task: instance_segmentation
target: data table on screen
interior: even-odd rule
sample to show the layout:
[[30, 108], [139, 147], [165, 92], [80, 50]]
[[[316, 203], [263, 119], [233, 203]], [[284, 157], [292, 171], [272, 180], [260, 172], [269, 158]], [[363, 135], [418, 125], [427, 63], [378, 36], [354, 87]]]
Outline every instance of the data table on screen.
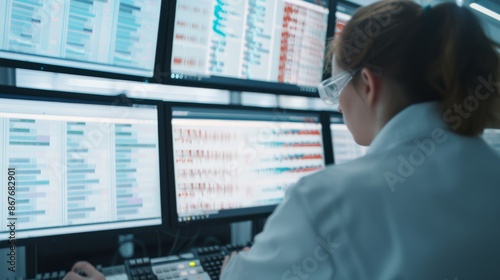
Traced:
[[161, 0], [27, 0], [8, 0], [0, 4], [0, 14], [3, 20], [3, 25], [0, 29], [0, 58], [13, 59], [38, 63], [131, 75], [149, 77], [153, 76], [160, 16]]
[[286, 189], [297, 182], [301, 178], [322, 169], [325, 165], [322, 138], [321, 123], [248, 120], [176, 118], [172, 121], [177, 209], [179, 216], [183, 218], [193, 216], [216, 213], [221, 210], [238, 209], [279, 204], [283, 200]]
[[[152, 200], [158, 202], [157, 192], [158, 180], [158, 170], [151, 170], [149, 167], [158, 166], [158, 150], [157, 125], [148, 126], [133, 124], [115, 124], [115, 163], [117, 198], [117, 219], [121, 220], [133, 217], [147, 216], [156, 214], [160, 206], [158, 203], [150, 203]], [[151, 189], [142, 193], [136, 191], [140, 188], [143, 190]]]
[[[160, 176], [157, 108], [116, 107], [100, 105], [74, 104], [40, 101], [0, 99], [1, 158], [0, 167], [4, 170], [11, 168], [15, 170], [16, 190], [14, 197], [16, 201], [15, 216], [19, 225], [17, 233], [18, 238], [23, 238], [145, 225], [161, 224]], [[7, 214], [2, 210], [2, 226], [0, 237], [5, 234]], [[5, 174], [1, 174], [0, 179], [6, 180]]]
[[49, 120], [26, 117], [2, 119], [5, 125], [6, 136], [4, 146], [5, 151], [3, 159], [8, 165], [1, 169], [15, 168], [16, 177], [16, 212], [18, 223], [34, 228], [48, 226], [56, 226], [62, 219], [61, 215], [63, 211], [62, 204], [57, 204], [53, 202], [62, 200], [62, 188], [63, 184], [54, 164], [59, 162], [62, 157], [62, 151], [58, 147], [62, 147], [62, 140], [60, 136], [60, 127]]
[[291, 84], [314, 87], [321, 81], [329, 11], [327, 1], [280, 0], [276, 1], [245, 0], [235, 1], [194, 0], [177, 0], [171, 64], [172, 77], [191, 76], [208, 77], [212, 76], [239, 79]]
[[66, 122], [66, 162], [65, 166], [66, 170], [66, 195], [67, 205], [66, 218], [69, 224], [82, 224], [92, 222], [105, 222], [109, 217], [104, 214], [112, 212], [111, 205], [108, 201], [112, 194], [110, 188], [111, 182], [109, 174], [109, 164], [111, 155], [108, 152], [111, 139], [109, 134], [103, 134], [102, 140], [91, 146], [85, 144], [85, 142], [90, 133], [99, 129], [99, 123], [87, 122], [82, 121], [78, 122]]

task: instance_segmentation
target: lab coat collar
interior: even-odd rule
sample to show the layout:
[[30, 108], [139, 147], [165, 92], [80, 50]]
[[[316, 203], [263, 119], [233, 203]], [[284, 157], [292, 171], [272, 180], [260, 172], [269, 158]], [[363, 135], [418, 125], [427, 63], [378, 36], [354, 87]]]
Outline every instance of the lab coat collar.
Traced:
[[398, 113], [381, 129], [372, 142], [367, 152], [369, 154], [375, 151], [389, 149], [397, 144], [410, 138], [424, 137], [427, 132], [431, 138], [431, 132], [438, 127], [444, 130], [450, 130], [444, 121], [441, 107], [439, 102], [425, 102], [411, 105]]

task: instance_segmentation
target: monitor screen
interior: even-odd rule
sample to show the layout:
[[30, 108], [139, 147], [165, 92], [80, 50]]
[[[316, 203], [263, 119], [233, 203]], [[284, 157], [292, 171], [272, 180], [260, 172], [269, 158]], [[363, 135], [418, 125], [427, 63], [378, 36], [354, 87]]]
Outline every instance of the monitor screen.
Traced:
[[172, 110], [172, 131], [177, 221], [181, 223], [205, 219], [229, 218], [240, 219], [256, 214], [269, 213], [282, 201], [287, 188], [298, 181], [302, 177], [325, 168], [322, 129], [318, 113], [262, 110], [192, 107], [181, 107], [173, 106]]
[[351, 161], [364, 155], [365, 155], [368, 148], [360, 145], [356, 143], [351, 133], [345, 124], [341, 115], [336, 116], [331, 116], [330, 121], [330, 126], [333, 146], [334, 156], [334, 164], [340, 164]]
[[492, 147], [497, 151], [500, 153], [500, 129], [485, 129], [484, 133], [483, 134], [483, 139]]
[[250, 90], [275, 93], [279, 91], [288, 93], [299, 92], [309, 95], [316, 93], [316, 87], [321, 82], [323, 71], [323, 62], [326, 42], [327, 34], [330, 15], [330, 0], [287, 0], [265, 1], [246, 0], [230, 1], [206, 0], [177, 0], [175, 6], [175, 21], [173, 25], [171, 60], [167, 62], [171, 80], [186, 84], [204, 84], [210, 87], [239, 90]]
[[354, 4], [342, 1], [337, 2], [337, 9], [335, 15], [336, 19], [335, 32], [335, 37], [339, 35], [343, 29], [344, 27], [351, 18], [358, 6]]
[[133, 104], [129, 107], [119, 106], [48, 101], [41, 98], [34, 100], [3, 98], [0, 94], [0, 143], [1, 151], [0, 164], [1, 168], [0, 179], [8, 185], [0, 194], [2, 208], [1, 215], [0, 240], [7, 240], [9, 233], [7, 223], [16, 222], [16, 239], [30, 238], [138, 227], [162, 225], [162, 218], [160, 192], [159, 134], [158, 124], [159, 110], [158, 106]]
[[[37, 65], [48, 65], [87, 70], [152, 78], [154, 70], [161, 4], [161, 0], [8, 0], [4, 0], [0, 5], [0, 59], [5, 59]], [[9, 67], [21, 67], [14, 62], [10, 62]], [[2, 65], [6, 61], [0, 61]]]

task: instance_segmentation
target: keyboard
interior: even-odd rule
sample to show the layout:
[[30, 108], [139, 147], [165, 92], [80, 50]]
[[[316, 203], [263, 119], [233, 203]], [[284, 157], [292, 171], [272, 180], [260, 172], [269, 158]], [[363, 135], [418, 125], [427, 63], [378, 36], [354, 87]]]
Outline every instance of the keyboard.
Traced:
[[[210, 280], [209, 276], [203, 269], [199, 260], [193, 258], [193, 254], [189, 255], [184, 255], [183, 258], [176, 256], [148, 259], [150, 258], [139, 258], [126, 260], [123, 265], [102, 268], [100, 265], [95, 267], [104, 274], [107, 280]], [[57, 272], [38, 274], [34, 280], [61, 280], [66, 275], [67, 271], [59, 271]]]
[[[138, 258], [126, 260], [123, 265], [104, 267], [97, 265], [96, 268], [104, 274], [107, 280], [219, 280], [220, 270], [225, 257], [235, 251], [241, 251], [244, 247], [248, 247], [253, 244], [236, 244], [210, 246], [193, 248], [189, 252], [179, 255], [156, 258]], [[41, 273], [31, 280], [60, 280], [66, 275], [67, 271], [57, 271], [55, 272]]]
[[234, 251], [241, 251], [244, 247], [249, 247], [253, 244], [249, 243], [247, 244], [230, 244], [222, 246], [214, 245], [216, 246], [210, 246], [195, 248], [191, 250], [195, 257], [199, 259], [203, 268], [208, 274], [211, 280], [218, 280], [219, 278], [220, 272], [225, 256], [230, 255]]
[[126, 274], [129, 276], [130, 280], [158, 280], [158, 277], [153, 272], [151, 264], [151, 260], [146, 257], [144, 258], [139, 258], [127, 260], [124, 261], [125, 268], [126, 270]]
[[[127, 280], [129, 279], [126, 273], [125, 265], [120, 265], [107, 267], [103, 268], [102, 266], [98, 265], [95, 267], [102, 273], [106, 276], [106, 280]], [[33, 280], [58, 280], [63, 279], [67, 272], [67, 271], [62, 270], [57, 272], [41, 273], [37, 274]]]
[[183, 258], [179, 260], [171, 261], [162, 261], [161, 258], [157, 259], [152, 262], [152, 270], [157, 277], [158, 280], [210, 280], [209, 276], [204, 270], [201, 265], [200, 261], [197, 259], [192, 259], [190, 254], [187, 259], [187, 260]]

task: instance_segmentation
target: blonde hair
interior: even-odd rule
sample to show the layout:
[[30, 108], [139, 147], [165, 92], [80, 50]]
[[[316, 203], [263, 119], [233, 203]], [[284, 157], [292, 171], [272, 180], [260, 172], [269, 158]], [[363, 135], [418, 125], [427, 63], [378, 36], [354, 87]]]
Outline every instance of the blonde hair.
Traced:
[[440, 4], [434, 7], [423, 8], [414, 2], [403, 0], [388, 0], [374, 3], [359, 9], [345, 27], [340, 36], [329, 43], [329, 61], [335, 53], [336, 64], [345, 70], [352, 70], [371, 65], [381, 69], [383, 75], [403, 88], [407, 97], [413, 103], [429, 101], [441, 101], [444, 119], [453, 130], [464, 135], [477, 135], [483, 132], [484, 128], [500, 120], [500, 89], [498, 84], [500, 76], [500, 59], [496, 49], [500, 46], [487, 37], [480, 24], [471, 11], [451, 3]]

